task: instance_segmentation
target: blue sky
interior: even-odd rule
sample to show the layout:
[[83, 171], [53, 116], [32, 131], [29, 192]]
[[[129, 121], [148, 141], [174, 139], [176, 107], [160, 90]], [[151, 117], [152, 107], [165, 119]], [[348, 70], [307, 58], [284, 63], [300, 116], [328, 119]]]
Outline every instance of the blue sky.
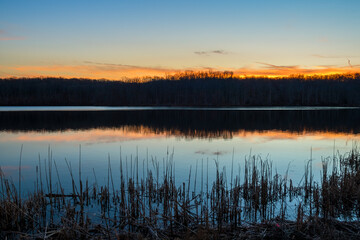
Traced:
[[0, 76], [62, 75], [92, 77], [88, 74], [98, 71], [97, 77], [128, 76], [160, 73], [188, 69], [211, 69], [240, 71], [257, 70], [262, 73], [283, 67], [302, 69], [319, 69], [331, 71], [341, 68], [356, 68], [360, 63], [360, 14], [360, 1], [255, 1], [93, 1], [42, 0], [32, 1], [0, 1]]

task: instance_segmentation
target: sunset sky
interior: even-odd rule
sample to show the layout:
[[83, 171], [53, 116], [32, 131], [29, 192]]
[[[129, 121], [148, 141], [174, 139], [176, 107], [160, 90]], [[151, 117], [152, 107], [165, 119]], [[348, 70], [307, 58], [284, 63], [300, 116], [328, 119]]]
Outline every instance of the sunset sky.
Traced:
[[209, 69], [216, 70], [230, 70], [240, 75], [270, 75], [344, 73], [360, 71], [360, 0], [276, 1], [261, 0], [243, 1], [186, 1], [160, 1], [156, 0], [140, 1], [100, 1], [84, 0], [72, 1], [38, 0], [34, 1], [24, 0], [0, 0], [0, 77], [14, 77], [53, 76], [119, 79], [125, 77], [160, 76], [186, 70], [205, 71]]

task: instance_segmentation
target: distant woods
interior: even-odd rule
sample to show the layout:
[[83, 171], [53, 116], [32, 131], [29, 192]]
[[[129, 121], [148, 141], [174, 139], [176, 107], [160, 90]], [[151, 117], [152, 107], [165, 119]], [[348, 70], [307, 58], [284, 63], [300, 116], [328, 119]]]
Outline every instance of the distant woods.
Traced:
[[295, 76], [278, 78], [256, 77], [250, 77], [240, 78], [235, 76], [230, 72], [188, 72], [160, 78], [156, 78], [147, 80], [135, 79], [127, 82], [123, 81], [90, 80], [86, 79], [42, 78], [30, 78], [0, 79], [0, 106], [25, 106], [29, 105], [38, 106], [55, 106], [59, 105], [68, 106], [178, 106], [206, 106], [210, 107], [227, 106], [360, 106], [360, 73], [352, 74], [317, 76]]

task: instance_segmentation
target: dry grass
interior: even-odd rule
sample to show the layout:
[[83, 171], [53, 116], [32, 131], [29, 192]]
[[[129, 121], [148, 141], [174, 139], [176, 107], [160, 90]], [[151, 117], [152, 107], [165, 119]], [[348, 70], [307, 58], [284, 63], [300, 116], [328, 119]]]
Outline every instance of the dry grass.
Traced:
[[[132, 239], [221, 239], [311, 239], [316, 238], [325, 239], [360, 238], [360, 153], [355, 149], [344, 155], [338, 155], [322, 160], [323, 168], [321, 182], [314, 182], [311, 160], [306, 164], [303, 185], [294, 186], [292, 180], [273, 173], [272, 163], [250, 154], [245, 161], [245, 167], [242, 173], [235, 174], [233, 161], [230, 182], [228, 182], [226, 169], [221, 170], [216, 160], [216, 180], [209, 185], [208, 176], [208, 160], [204, 171], [204, 161], [197, 165], [194, 172], [190, 169], [188, 179], [179, 186], [175, 186], [175, 165], [172, 152], [163, 161], [162, 175], [159, 161], [147, 157], [141, 162], [138, 157], [127, 159], [120, 158], [120, 179], [113, 178], [110, 156], [108, 162], [108, 180], [106, 186], [98, 186], [94, 170], [94, 182], [91, 186], [86, 179], [85, 185], [81, 178], [81, 151], [79, 151], [79, 183], [75, 182], [71, 164], [66, 161], [72, 182], [72, 193], [66, 193], [62, 187], [56, 163], [49, 148], [48, 158], [43, 169], [40, 160], [36, 170], [37, 177], [34, 192], [25, 198], [20, 197], [21, 182], [18, 188], [6, 178], [0, 168], [0, 238], [14, 239], [32, 239], [43, 238], [62, 239], [89, 238]], [[289, 205], [295, 198], [298, 202], [295, 208], [288, 209]], [[52, 174], [54, 165], [57, 178], [56, 189]], [[119, 189], [115, 188], [114, 181], [119, 181]], [[143, 172], [139, 172], [139, 162], [143, 167]], [[42, 174], [45, 174], [46, 183], [42, 182]], [[124, 165], [131, 170], [124, 173]], [[198, 180], [201, 175], [200, 187]], [[96, 216], [89, 214], [95, 212]]]

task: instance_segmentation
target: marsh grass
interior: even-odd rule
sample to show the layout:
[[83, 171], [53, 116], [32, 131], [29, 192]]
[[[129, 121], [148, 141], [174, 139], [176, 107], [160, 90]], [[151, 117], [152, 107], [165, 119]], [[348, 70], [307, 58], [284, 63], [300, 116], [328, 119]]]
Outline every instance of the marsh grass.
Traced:
[[[305, 165], [303, 180], [296, 187], [287, 176], [287, 170], [284, 176], [273, 172], [272, 161], [250, 154], [245, 159], [245, 165], [242, 173], [239, 165], [238, 174], [234, 173], [234, 153], [232, 157], [230, 179], [228, 178], [226, 168], [220, 169], [219, 162], [215, 160], [216, 174], [214, 182], [209, 183], [209, 159], [205, 164], [203, 159], [195, 164], [195, 172], [190, 166], [188, 179], [179, 185], [175, 184], [175, 170], [174, 151], [167, 151], [167, 156], [162, 161], [162, 169], [157, 158], [149, 158], [148, 153], [142, 162], [143, 172], [139, 174], [139, 156], [125, 158], [125, 163], [120, 151], [120, 179], [114, 179], [110, 156], [108, 156], [107, 184], [99, 187], [94, 169], [94, 184], [89, 184], [88, 179], [83, 185], [81, 149], [79, 149], [79, 168], [78, 185], [76, 183], [71, 164], [65, 159], [71, 181], [71, 191], [66, 193], [61, 183], [56, 162], [52, 158], [50, 147], [44, 169], [39, 158], [39, 164], [36, 168], [36, 181], [34, 191], [21, 199], [21, 181], [18, 187], [0, 171], [1, 192], [0, 197], [0, 238], [53, 238], [57, 239], [92, 238], [139, 238], [162, 239], [185, 238], [191, 239], [236, 238], [272, 238], [293, 239], [320, 238], [325, 239], [356, 238], [360, 238], [360, 153], [356, 148], [344, 155], [336, 154], [331, 158], [323, 158], [320, 182], [314, 181], [311, 158]], [[54, 166], [58, 182], [53, 182], [52, 171]], [[21, 156], [20, 154], [19, 173], [19, 180], [21, 180]], [[45, 173], [46, 188], [44, 188], [42, 173]], [[114, 181], [119, 181], [119, 189], [115, 188]]]

